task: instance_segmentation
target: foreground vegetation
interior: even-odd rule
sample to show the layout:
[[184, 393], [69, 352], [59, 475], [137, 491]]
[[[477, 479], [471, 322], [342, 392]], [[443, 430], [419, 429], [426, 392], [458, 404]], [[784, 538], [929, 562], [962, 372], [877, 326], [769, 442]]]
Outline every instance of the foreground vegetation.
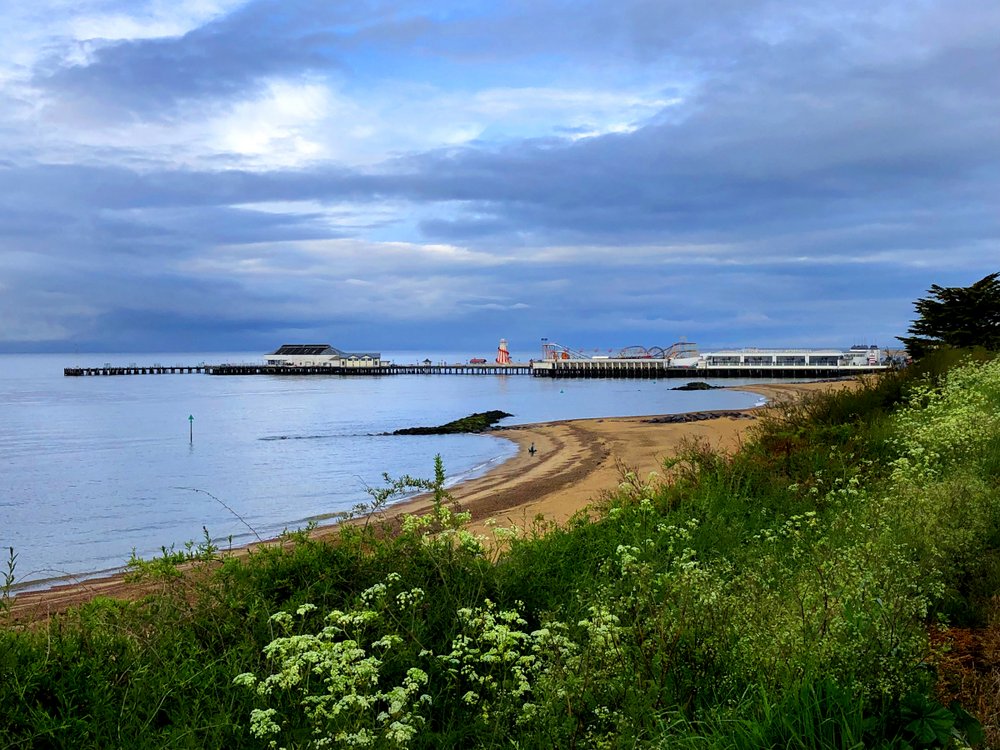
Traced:
[[[179, 574], [173, 559], [134, 564], [152, 592], [139, 602], [100, 600], [36, 626], [9, 624], [0, 634], [0, 747], [171, 747], [848, 748], [1000, 747], [1000, 698], [989, 690], [990, 674], [949, 675], [949, 632], [1000, 633], [1000, 359], [953, 366], [958, 355], [943, 351], [919, 367], [861, 384], [858, 389], [769, 410], [749, 444], [729, 458], [695, 444], [664, 468], [670, 482], [626, 472], [595, 520], [579, 517], [566, 528], [494, 529], [490, 539], [470, 535], [443, 490], [443, 470], [436, 465], [434, 512], [390, 532], [375, 520], [344, 528], [334, 544], [315, 541], [300, 533], [245, 557], [220, 560], [209, 542], [188, 552], [195, 566]], [[976, 719], [950, 699], [958, 693], [977, 714]]]

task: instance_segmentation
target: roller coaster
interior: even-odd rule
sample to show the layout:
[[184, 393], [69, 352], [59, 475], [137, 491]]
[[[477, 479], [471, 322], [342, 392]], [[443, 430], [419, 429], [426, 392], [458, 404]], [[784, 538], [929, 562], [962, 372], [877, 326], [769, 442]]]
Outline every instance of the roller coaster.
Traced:
[[658, 346], [646, 347], [639, 345], [628, 346], [620, 350], [615, 354], [603, 355], [591, 355], [575, 349], [553, 342], [543, 342], [543, 359], [548, 360], [626, 359], [646, 359], [669, 360], [680, 358], [690, 358], [699, 356], [696, 344], [692, 342], [680, 341], [665, 347]]

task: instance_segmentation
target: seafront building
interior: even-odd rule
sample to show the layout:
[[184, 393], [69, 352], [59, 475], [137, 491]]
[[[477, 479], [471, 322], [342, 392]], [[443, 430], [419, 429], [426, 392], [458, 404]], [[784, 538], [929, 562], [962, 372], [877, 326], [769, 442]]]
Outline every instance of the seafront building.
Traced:
[[390, 362], [382, 360], [380, 352], [346, 352], [333, 347], [328, 344], [284, 344], [264, 358], [267, 365], [279, 367], [369, 368], [386, 366]]
[[856, 346], [849, 349], [773, 349], [749, 348], [697, 353], [691, 344], [676, 344], [668, 348], [645, 349], [632, 346], [615, 356], [587, 356], [556, 344], [548, 344], [544, 350], [545, 356], [542, 361], [533, 363], [531, 374], [537, 377], [572, 378], [630, 377], [637, 378], [681, 377], [685, 376], [759, 378], [777, 377], [783, 378], [841, 377], [882, 371], [889, 368], [885, 351], [873, 346]]
[[701, 360], [704, 367], [737, 366], [748, 366], [755, 367], [764, 366], [787, 367], [799, 366], [842, 367], [869, 367], [884, 364], [885, 353], [876, 347], [856, 346], [848, 350], [836, 349], [770, 349], [748, 348], [736, 350], [723, 350], [701, 354]]

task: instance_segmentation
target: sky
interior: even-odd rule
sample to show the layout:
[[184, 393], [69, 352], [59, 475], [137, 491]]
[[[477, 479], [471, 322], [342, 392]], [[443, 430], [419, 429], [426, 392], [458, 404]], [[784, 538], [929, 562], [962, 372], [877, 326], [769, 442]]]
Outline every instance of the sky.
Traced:
[[536, 349], [542, 337], [581, 350], [696, 342], [703, 350], [733, 346], [892, 346], [914, 318], [913, 303], [933, 284], [962, 287], [1000, 269], [1000, 10], [997, 0], [572, 0], [384, 0], [40, 0], [0, 5], [0, 351], [269, 351], [286, 342], [329, 343], [348, 350], [493, 350], [503, 336], [515, 352]]

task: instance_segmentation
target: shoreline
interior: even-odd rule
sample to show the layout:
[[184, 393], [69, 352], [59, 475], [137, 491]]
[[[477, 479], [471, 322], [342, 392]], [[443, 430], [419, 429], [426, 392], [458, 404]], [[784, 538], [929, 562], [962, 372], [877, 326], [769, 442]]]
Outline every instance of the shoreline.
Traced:
[[[519, 448], [513, 456], [476, 477], [447, 488], [456, 506], [473, 514], [468, 528], [477, 534], [488, 530], [487, 519], [491, 519], [499, 526], [529, 527], [536, 522], [563, 524], [578, 512], [586, 512], [602, 494], [619, 486], [621, 465], [635, 471], [641, 482], [652, 472], [662, 475], [662, 462], [689, 441], [698, 441], [725, 452], [736, 448], [764, 405], [738, 410], [722, 410], [687, 413], [705, 416], [691, 421], [672, 419], [686, 415], [660, 415], [573, 419], [497, 428], [487, 434], [514, 442]], [[148, 584], [129, 583], [122, 570], [106, 576], [99, 572], [24, 583], [24, 587], [47, 586], [14, 593], [11, 610], [17, 620], [51, 615], [98, 596], [130, 598], [149, 592]], [[732, 386], [728, 388], [760, 394], [771, 402], [800, 396], [810, 392], [848, 387], [854, 381], [816, 381], [800, 383], [775, 383]], [[428, 512], [433, 505], [428, 495], [424, 494], [393, 504], [377, 515], [380, 521]], [[262, 545], [281, 544], [279, 537], [228, 549], [222, 554], [243, 555]], [[323, 540], [334, 535], [342, 519], [315, 527], [311, 537]], [[533, 443], [537, 449], [534, 456], [527, 451]]]
[[[682, 445], [695, 440], [724, 451], [735, 450], [760, 411], [775, 403], [815, 392], [849, 387], [854, 380], [730, 385], [728, 389], [756, 393], [768, 399], [767, 404], [732, 410], [711, 410], [665, 415], [569, 419], [497, 428], [489, 433], [518, 445], [517, 454], [483, 474], [447, 489], [456, 506], [473, 514], [469, 529], [480, 533], [486, 530], [485, 520], [492, 519], [499, 525], [529, 526], [539, 515], [548, 522], [565, 523], [577, 512], [586, 511], [603, 492], [617, 488], [620, 478], [619, 464], [636, 471], [638, 479], [645, 482], [651, 472], [662, 475], [663, 460], [675, 454]], [[386, 519], [429, 512], [433, 505], [425, 493], [388, 507], [381, 516]], [[337, 525], [318, 527], [314, 533], [322, 537], [332, 534]], [[694, 414], [712, 415], [705, 419], [671, 419]], [[527, 448], [534, 443], [537, 453], [530, 456]]]

